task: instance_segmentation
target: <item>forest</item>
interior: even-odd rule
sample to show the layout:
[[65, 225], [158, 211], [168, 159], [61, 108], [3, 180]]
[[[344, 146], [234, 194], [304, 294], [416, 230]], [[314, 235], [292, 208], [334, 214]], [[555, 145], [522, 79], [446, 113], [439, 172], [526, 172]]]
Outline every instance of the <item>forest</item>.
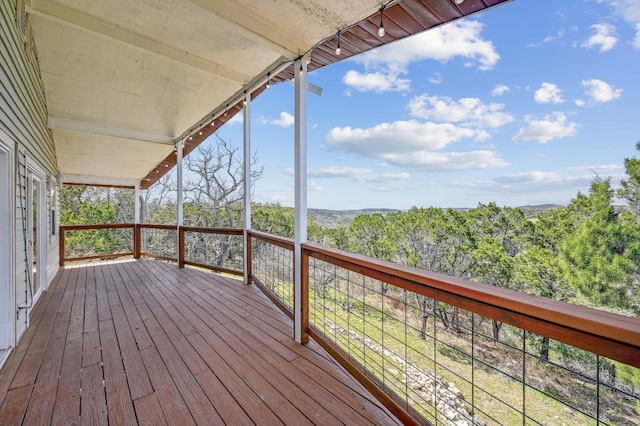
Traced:
[[[308, 223], [308, 234], [311, 241], [339, 249], [472, 281], [510, 289], [635, 317], [640, 317], [640, 159], [633, 157], [624, 159], [626, 176], [615, 188], [610, 178], [595, 175], [587, 193], [576, 193], [567, 205], [539, 209], [533, 214], [520, 207], [503, 207], [490, 203], [463, 210], [428, 207], [414, 207], [408, 210], [359, 214], [348, 223], [332, 224], [323, 219], [323, 227], [310, 215]], [[184, 225], [206, 227], [243, 227], [242, 200], [244, 185], [239, 151], [219, 139], [217, 144], [199, 148], [198, 155], [184, 161], [189, 173], [185, 184]], [[61, 224], [133, 223], [133, 191], [79, 186], [63, 186], [61, 194]], [[142, 192], [143, 223], [176, 224], [176, 185], [171, 176], [165, 176], [150, 190]], [[252, 229], [292, 238], [294, 231], [294, 209], [274, 204], [253, 204], [252, 209]], [[109, 252], [122, 242], [109, 231], [90, 231], [66, 239], [70, 250]], [[616, 363], [618, 379], [629, 385], [633, 394], [640, 389], [640, 372]], [[544, 338], [535, 343], [540, 359], [548, 360], [554, 345]], [[417, 333], [423, 339], [429, 301], [416, 299], [414, 304], [421, 310], [422, 324]], [[449, 330], [456, 331], [456, 320], [434, 307], [434, 313]], [[227, 244], [218, 261], [243, 255], [242, 250]], [[501, 340], [502, 324], [494, 320], [488, 331], [496, 342]], [[259, 179], [262, 172], [254, 158], [253, 179]], [[640, 141], [635, 148], [640, 152]]]

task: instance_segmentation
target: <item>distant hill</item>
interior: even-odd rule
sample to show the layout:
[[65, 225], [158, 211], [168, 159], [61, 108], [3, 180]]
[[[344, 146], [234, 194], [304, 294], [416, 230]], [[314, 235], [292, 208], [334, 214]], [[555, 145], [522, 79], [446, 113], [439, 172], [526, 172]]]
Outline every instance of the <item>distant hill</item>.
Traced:
[[[348, 226], [353, 220], [357, 216], [361, 214], [372, 214], [377, 213], [386, 214], [398, 211], [397, 209], [380, 209], [372, 208], [352, 210], [342, 210], [316, 209], [310, 208], [308, 211], [310, 216], [321, 226], [326, 228], [333, 227], [339, 227]], [[561, 206], [553, 204], [542, 204], [540, 205], [528, 205], [518, 207], [524, 211], [527, 218], [535, 218], [540, 214], [551, 209], [556, 208]], [[472, 208], [455, 208], [454, 210], [465, 212]]]
[[308, 211], [309, 215], [322, 227], [337, 227], [348, 226], [353, 220], [357, 216], [361, 214], [370, 214], [379, 213], [386, 214], [394, 212], [399, 210], [393, 209], [377, 209], [373, 208], [354, 210], [339, 210], [317, 209], [310, 208]]

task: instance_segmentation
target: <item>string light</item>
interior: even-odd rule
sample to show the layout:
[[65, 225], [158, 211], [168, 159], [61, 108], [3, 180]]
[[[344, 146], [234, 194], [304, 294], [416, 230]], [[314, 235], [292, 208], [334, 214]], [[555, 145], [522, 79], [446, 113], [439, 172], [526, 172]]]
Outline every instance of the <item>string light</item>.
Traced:
[[202, 133], [202, 129], [199, 130], [199, 135], [202, 136], [203, 132]]
[[224, 115], [225, 116], [227, 116], [227, 113], [229, 105], [228, 103], [225, 108]]
[[215, 118], [212, 116], [210, 124], [212, 126], [216, 125], [215, 124]]
[[338, 31], [337, 36], [337, 46], [335, 50], [335, 53], [338, 57], [341, 53], [341, 31]]
[[383, 15], [385, 6], [383, 5], [380, 9], [380, 23], [378, 31], [378, 36], [380, 37], [384, 37], [385, 35], [385, 31], [383, 21]]
[[456, 5], [460, 5], [465, 1], [463, 0], [454, 0], [454, 2]]
[[190, 142], [192, 139], [193, 141], [193, 133], [191, 133], [189, 137]]
[[271, 85], [270, 80], [270, 73], [268, 73], [267, 79], [266, 88], [269, 89]]
[[245, 89], [243, 99], [243, 105], [246, 106], [247, 102], [247, 93]]

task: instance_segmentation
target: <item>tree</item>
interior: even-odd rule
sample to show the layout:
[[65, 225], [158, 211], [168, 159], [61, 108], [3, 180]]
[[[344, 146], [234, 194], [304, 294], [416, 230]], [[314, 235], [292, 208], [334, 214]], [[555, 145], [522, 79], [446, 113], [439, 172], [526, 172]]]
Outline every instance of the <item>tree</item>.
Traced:
[[[187, 156], [185, 160], [186, 168], [190, 173], [185, 185], [185, 201], [192, 202], [201, 207], [196, 217], [185, 217], [185, 221], [193, 226], [224, 227], [236, 227], [242, 225], [242, 204], [245, 188], [243, 161], [238, 147], [233, 147], [216, 133], [214, 143], [199, 146], [196, 156]], [[255, 153], [251, 161], [251, 172], [248, 190], [253, 192], [253, 185], [263, 175], [263, 167], [257, 168], [258, 159]]]
[[567, 281], [573, 287], [584, 297], [592, 303], [598, 306], [613, 308], [629, 308], [628, 289], [633, 286], [632, 275], [637, 272], [638, 242], [638, 226], [625, 215], [621, 215], [613, 205], [614, 192], [608, 179], [603, 179], [597, 176], [591, 185], [589, 196], [585, 198], [578, 197], [575, 202], [580, 204], [580, 210], [588, 212], [588, 216], [576, 227], [575, 231], [567, 236], [562, 247], [561, 256]]
[[[631, 210], [635, 213], [636, 217], [640, 217], [640, 159], [634, 158], [625, 158], [624, 162], [626, 174], [628, 175], [628, 180], [621, 180], [621, 186], [617, 192], [618, 197], [626, 201]], [[636, 150], [640, 152], [640, 141], [636, 143]]]

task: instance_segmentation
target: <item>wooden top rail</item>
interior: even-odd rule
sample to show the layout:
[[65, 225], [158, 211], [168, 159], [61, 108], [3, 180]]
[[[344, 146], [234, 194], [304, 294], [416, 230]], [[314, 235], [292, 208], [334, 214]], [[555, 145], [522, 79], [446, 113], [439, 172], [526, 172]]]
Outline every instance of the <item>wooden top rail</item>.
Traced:
[[182, 229], [186, 232], [196, 232], [213, 234], [232, 235], [236, 235], [241, 236], [245, 233], [243, 229], [229, 228], [213, 228], [201, 227], [183, 226]]
[[113, 229], [134, 228], [136, 224], [129, 223], [127, 224], [102, 224], [80, 225], [61, 225], [60, 228], [61, 233], [65, 231], [92, 230], [101, 229]]
[[248, 235], [252, 238], [258, 239], [280, 247], [291, 250], [294, 250], [295, 243], [293, 239], [277, 236], [259, 231], [253, 230], [248, 230]]
[[396, 286], [449, 304], [585, 350], [640, 368], [640, 319], [633, 318], [572, 304], [479, 283], [468, 281], [329, 248], [316, 244], [308, 243], [302, 245], [304, 253], [309, 256], [391, 284]]
[[151, 224], [137, 224], [138, 227], [146, 229], [153, 229], [172, 230], [177, 230], [177, 225], [171, 225]]

